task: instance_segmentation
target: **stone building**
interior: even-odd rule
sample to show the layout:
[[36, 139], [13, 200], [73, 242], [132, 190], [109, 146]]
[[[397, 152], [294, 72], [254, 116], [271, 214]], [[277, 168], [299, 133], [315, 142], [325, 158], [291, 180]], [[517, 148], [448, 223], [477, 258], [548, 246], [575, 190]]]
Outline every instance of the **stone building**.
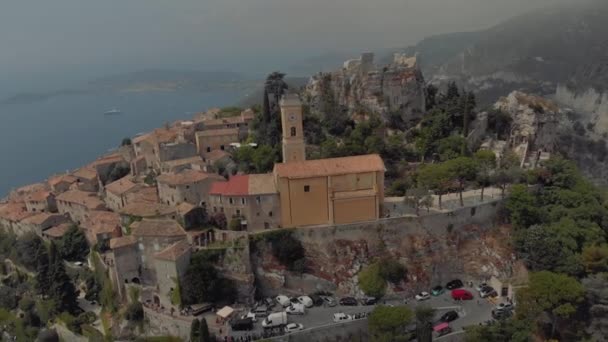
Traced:
[[243, 140], [247, 138], [251, 124], [254, 118], [254, 112], [250, 109], [242, 111], [240, 115], [232, 117], [212, 119], [208, 119], [196, 121], [196, 129], [200, 131], [213, 130], [233, 128], [237, 128], [239, 132], [239, 139]]
[[48, 241], [57, 240], [61, 239], [70, 229], [72, 227], [72, 223], [63, 223], [58, 225], [57, 225], [43, 231], [42, 234], [42, 238]]
[[109, 184], [105, 186], [105, 196], [104, 200], [107, 207], [114, 211], [117, 211], [123, 208], [127, 203], [127, 195], [128, 193], [136, 190], [140, 185], [133, 183], [128, 177], [124, 177], [120, 179]]
[[22, 234], [21, 233], [18, 224], [20, 221], [28, 217], [35, 215], [34, 213], [28, 212], [24, 202], [9, 202], [5, 203], [0, 203], [0, 228], [6, 231], [12, 232], [18, 235]]
[[177, 173], [181, 171], [189, 169], [196, 170], [204, 170], [204, 164], [203, 160], [200, 156], [191, 157], [187, 158], [179, 159], [164, 162], [161, 164], [160, 173]]
[[56, 198], [58, 211], [62, 214], [68, 214], [75, 223], [80, 224], [87, 220], [89, 212], [95, 210], [102, 210], [106, 208], [102, 200], [97, 197], [95, 193], [80, 191], [82, 190], [70, 190], [60, 194]]
[[85, 166], [75, 171], [73, 175], [75, 176], [77, 180], [76, 184], [78, 189], [82, 191], [93, 192], [98, 192], [99, 186], [98, 175], [96, 169], [90, 166]]
[[176, 242], [187, 239], [187, 235], [184, 229], [174, 220], [152, 220], [145, 219], [134, 223], [131, 226], [132, 234], [137, 240], [137, 249], [139, 254], [139, 258], [141, 266], [141, 284], [153, 286], [157, 284], [157, 278], [155, 264], [154, 260], [155, 254], [163, 250]]
[[188, 241], [184, 239], [173, 244], [158, 253], [155, 254], [155, 271], [157, 275], [157, 285], [160, 303], [167, 307], [172, 307], [171, 296], [184, 275], [190, 263], [192, 249]]
[[121, 218], [122, 225], [127, 225], [131, 223], [135, 220], [146, 219], [177, 219], [178, 217], [176, 207], [160, 203], [133, 202], [128, 204], [119, 211]]
[[54, 194], [47, 190], [40, 190], [30, 194], [25, 197], [25, 202], [27, 210], [31, 212], [57, 212], [57, 206]]
[[239, 128], [223, 128], [219, 129], [207, 130], [196, 133], [196, 139], [197, 153], [204, 158], [208, 156], [211, 152], [220, 150], [221, 151], [227, 150], [231, 143], [239, 143]]
[[80, 226], [83, 230], [86, 238], [90, 246], [93, 246], [99, 243], [106, 244], [112, 238], [118, 237], [122, 236], [121, 219], [119, 214], [114, 212], [93, 210], [89, 212], [87, 220], [81, 223]]
[[55, 214], [47, 212], [40, 212], [32, 216], [27, 217], [23, 219], [14, 226], [18, 228], [16, 230], [20, 235], [25, 233], [30, 232], [34, 233], [42, 237], [44, 232], [52, 227], [68, 222], [70, 220], [64, 215], [55, 213]]
[[51, 189], [55, 193], [61, 193], [69, 190], [71, 186], [77, 182], [77, 178], [70, 174], [65, 174], [61, 175], [57, 175], [49, 178], [48, 183]]
[[209, 202], [206, 209], [210, 213], [224, 213], [228, 221], [232, 219], [240, 219], [242, 227], [250, 231], [253, 231], [279, 227], [281, 222], [281, 214], [279, 196], [274, 183], [274, 179], [272, 174], [252, 174], [248, 175], [236, 175], [231, 177], [228, 182], [218, 182], [213, 184], [209, 193]]
[[281, 101], [281, 118], [283, 135], [282, 136], [282, 153], [284, 162], [297, 161], [301, 161], [306, 159], [305, 150], [305, 146], [303, 126], [303, 118], [302, 105], [297, 95], [286, 95]]
[[109, 242], [109, 253], [111, 258], [110, 267], [110, 278], [114, 285], [114, 288], [117, 289], [120, 297], [124, 298], [126, 294], [124, 284], [134, 283], [140, 285], [141, 273], [142, 268], [140, 262], [140, 256], [138, 252], [137, 245], [138, 242], [136, 237], [132, 235], [113, 238]]
[[204, 205], [207, 200], [209, 190], [213, 181], [220, 181], [225, 180], [221, 176], [196, 170], [185, 170], [179, 173], [163, 174], [157, 177], [157, 183], [159, 196], [161, 203], [172, 206], [176, 206], [183, 202], [186, 202], [195, 205]]

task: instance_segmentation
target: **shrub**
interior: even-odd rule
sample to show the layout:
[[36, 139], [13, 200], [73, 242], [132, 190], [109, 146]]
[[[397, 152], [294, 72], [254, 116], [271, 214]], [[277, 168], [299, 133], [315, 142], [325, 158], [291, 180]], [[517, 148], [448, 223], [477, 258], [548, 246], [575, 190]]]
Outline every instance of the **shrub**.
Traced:
[[407, 271], [405, 267], [395, 260], [391, 259], [384, 259], [380, 264], [380, 273], [383, 279], [392, 283], [396, 284], [400, 282], [406, 277]]
[[130, 321], [134, 322], [138, 321], [142, 321], [144, 316], [142, 303], [138, 302], [133, 303], [129, 304], [125, 313], [125, 318]]
[[292, 270], [297, 266], [301, 269], [301, 263], [296, 263], [296, 261], [304, 259], [305, 255], [304, 249], [300, 241], [293, 237], [290, 231], [284, 231], [279, 234], [269, 235], [273, 256], [278, 259], [280, 263]]
[[381, 273], [381, 267], [379, 263], [374, 263], [362, 269], [358, 276], [359, 282], [359, 286], [367, 295], [379, 298], [385, 294], [386, 282]]

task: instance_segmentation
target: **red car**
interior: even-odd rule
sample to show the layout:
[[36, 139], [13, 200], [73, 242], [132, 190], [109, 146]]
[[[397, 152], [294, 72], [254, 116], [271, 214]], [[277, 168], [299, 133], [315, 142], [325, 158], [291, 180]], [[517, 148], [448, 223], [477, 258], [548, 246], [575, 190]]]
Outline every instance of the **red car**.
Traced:
[[473, 299], [473, 297], [472, 293], [466, 290], [462, 289], [456, 289], [451, 291], [451, 297], [455, 300], [469, 300]]

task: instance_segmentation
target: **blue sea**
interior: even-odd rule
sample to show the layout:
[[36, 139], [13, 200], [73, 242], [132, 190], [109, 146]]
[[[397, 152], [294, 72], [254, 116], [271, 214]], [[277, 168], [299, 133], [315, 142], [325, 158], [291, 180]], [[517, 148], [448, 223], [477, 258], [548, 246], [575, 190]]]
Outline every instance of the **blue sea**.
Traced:
[[[140, 132], [145, 132], [177, 119], [189, 119], [197, 112], [213, 107], [232, 105], [238, 102], [245, 95], [237, 91], [200, 93], [190, 92], [185, 93], [175, 92], [108, 93], [95, 95], [61, 95], [39, 102], [23, 104], [0, 105], [0, 198], [4, 197], [11, 189], [31, 183], [44, 180], [51, 174], [77, 168], [93, 160], [98, 156], [118, 146], [124, 137], [131, 137]], [[123, 112], [119, 115], [104, 115], [104, 112], [116, 108]]]

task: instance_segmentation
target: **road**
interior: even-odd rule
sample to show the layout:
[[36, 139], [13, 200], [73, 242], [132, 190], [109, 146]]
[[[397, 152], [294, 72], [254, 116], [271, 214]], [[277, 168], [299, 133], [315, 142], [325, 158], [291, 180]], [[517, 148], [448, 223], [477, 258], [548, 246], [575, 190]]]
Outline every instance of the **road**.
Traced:
[[[461, 331], [463, 327], [471, 325], [477, 325], [487, 320], [491, 319], [491, 312], [495, 304], [488, 300], [479, 298], [475, 289], [465, 288], [475, 295], [475, 299], [467, 301], [455, 301], [451, 299], [449, 291], [437, 297], [434, 296], [427, 300], [420, 302], [413, 300], [408, 300], [406, 304], [403, 300], [390, 300], [382, 301], [378, 304], [395, 305], [406, 305], [413, 310], [418, 306], [430, 306], [436, 309], [436, 320], [447, 311], [454, 311], [458, 312], [460, 317], [456, 320], [449, 323], [454, 332]], [[324, 306], [309, 308], [304, 315], [288, 315], [288, 321], [291, 323], [299, 323], [304, 325], [305, 329], [311, 329], [333, 323], [333, 314], [341, 312], [348, 314], [363, 313], [371, 312], [375, 306], [342, 306], [338, 305], [334, 307], [324, 307]], [[255, 324], [254, 330], [249, 332], [230, 332], [232, 336], [260, 335], [263, 331], [260, 318]], [[273, 311], [278, 312], [282, 310], [277, 304]]]

